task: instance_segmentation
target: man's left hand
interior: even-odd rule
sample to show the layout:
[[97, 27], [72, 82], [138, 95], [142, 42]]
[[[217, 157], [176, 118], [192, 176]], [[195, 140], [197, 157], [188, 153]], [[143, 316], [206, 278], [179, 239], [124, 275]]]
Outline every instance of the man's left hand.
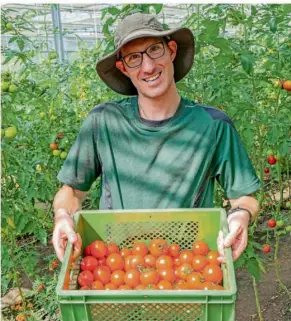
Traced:
[[243, 210], [241, 210], [229, 215], [227, 221], [228, 221], [229, 231], [228, 235], [224, 239], [222, 230], [221, 232], [220, 230], [217, 240], [218, 251], [221, 256], [217, 259], [222, 263], [226, 263], [224, 247], [232, 247], [233, 260], [236, 261], [245, 249], [247, 245], [248, 235], [249, 213]]

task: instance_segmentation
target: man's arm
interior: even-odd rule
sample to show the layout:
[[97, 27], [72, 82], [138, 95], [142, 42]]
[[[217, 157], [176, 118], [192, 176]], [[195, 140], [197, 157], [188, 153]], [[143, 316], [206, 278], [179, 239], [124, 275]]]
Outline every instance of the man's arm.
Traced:
[[88, 193], [73, 188], [65, 184], [56, 194], [54, 200], [53, 205], [55, 216], [55, 225], [53, 233], [53, 245], [55, 249], [57, 255], [61, 262], [63, 260], [64, 256], [65, 249], [68, 241], [73, 244], [73, 259], [75, 259], [80, 255], [82, 246], [82, 241], [79, 234], [74, 233], [74, 225], [73, 216], [81, 207], [83, 201]]
[[[229, 231], [228, 235], [227, 235], [224, 240], [222, 231], [220, 231], [217, 242], [218, 246], [218, 250], [220, 254], [220, 261], [225, 262], [224, 248], [232, 246], [232, 252], [234, 261], [238, 259], [238, 258], [246, 248], [248, 239], [248, 229], [250, 217], [248, 212], [244, 210], [240, 210], [229, 215], [227, 221], [228, 221]], [[258, 215], [259, 209], [259, 204], [257, 200], [251, 195], [247, 195], [236, 199], [230, 199], [231, 209], [239, 207], [249, 210], [252, 216], [252, 223]]]

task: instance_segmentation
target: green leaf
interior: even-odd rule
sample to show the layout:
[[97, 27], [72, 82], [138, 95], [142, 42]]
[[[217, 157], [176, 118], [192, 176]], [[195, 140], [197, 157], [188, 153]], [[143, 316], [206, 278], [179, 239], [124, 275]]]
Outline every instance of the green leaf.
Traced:
[[21, 213], [18, 217], [17, 221], [16, 222], [16, 231], [17, 233], [21, 233], [26, 225], [28, 223], [29, 219], [28, 215], [27, 215], [23, 213]]
[[200, 36], [200, 40], [205, 41], [209, 41], [209, 40], [217, 38], [217, 37], [219, 33], [219, 22], [211, 20], [205, 20], [203, 24], [204, 28], [204, 29], [201, 35]]
[[271, 32], [276, 33], [277, 29], [277, 25], [276, 18], [274, 17], [272, 18], [271, 19], [269, 23], [269, 25]]
[[252, 5], [251, 8], [251, 15], [254, 16], [256, 15], [257, 11], [256, 7]]
[[[109, 6], [108, 11], [111, 15], [116, 15], [120, 13], [120, 10], [116, 7], [110, 7]], [[102, 18], [101, 19], [102, 21]]]
[[236, 269], [244, 267], [246, 262], [246, 255], [243, 253], [234, 263], [234, 268]]
[[18, 36], [14, 36], [10, 38], [8, 43], [10, 44], [14, 42], [14, 41], [18, 39]]
[[240, 56], [240, 60], [243, 68], [246, 73], [250, 74], [253, 69], [253, 62], [252, 57], [248, 54], [243, 54]]
[[156, 14], [159, 14], [161, 11], [163, 7], [163, 4], [155, 4], [151, 5], [153, 6], [156, 12]]
[[247, 269], [250, 274], [257, 280], [259, 281], [261, 280], [261, 276], [259, 263], [256, 258], [252, 258], [247, 261]]
[[43, 245], [47, 245], [47, 234], [46, 230], [42, 228], [38, 228], [37, 230], [36, 228], [35, 235], [40, 241]]

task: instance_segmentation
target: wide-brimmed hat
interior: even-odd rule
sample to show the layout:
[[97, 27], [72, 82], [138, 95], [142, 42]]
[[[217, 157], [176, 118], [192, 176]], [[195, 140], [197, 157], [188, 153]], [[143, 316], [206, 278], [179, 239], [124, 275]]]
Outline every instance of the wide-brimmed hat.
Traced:
[[183, 78], [189, 71], [193, 65], [195, 48], [194, 47], [194, 37], [192, 32], [190, 29], [181, 27], [169, 30], [165, 30], [162, 24], [157, 20], [156, 16], [148, 14], [136, 13], [125, 17], [119, 24], [116, 30], [114, 40], [116, 49], [110, 54], [104, 57], [99, 61], [97, 62], [96, 69], [98, 74], [105, 84], [116, 92], [125, 95], [137, 95], [137, 91], [130, 79], [121, 72], [115, 65], [119, 52], [124, 45], [133, 40], [146, 37], [170, 37], [171, 40], [175, 40], [178, 46], [176, 56], [174, 62], [174, 78], [176, 83]]

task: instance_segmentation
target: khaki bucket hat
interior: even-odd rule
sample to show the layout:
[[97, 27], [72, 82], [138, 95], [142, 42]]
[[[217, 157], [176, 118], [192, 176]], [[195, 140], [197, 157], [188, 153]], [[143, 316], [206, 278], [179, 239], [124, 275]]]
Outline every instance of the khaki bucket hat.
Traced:
[[146, 37], [168, 37], [172, 40], [176, 41], [178, 46], [177, 53], [174, 63], [174, 78], [176, 83], [183, 78], [189, 71], [193, 65], [195, 48], [193, 32], [190, 29], [181, 27], [169, 30], [164, 30], [163, 26], [154, 15], [139, 13], [135, 13], [124, 18], [119, 24], [116, 30], [114, 41], [116, 49], [110, 54], [104, 57], [99, 61], [97, 62], [96, 69], [98, 74], [105, 84], [119, 94], [128, 95], [137, 95], [137, 91], [130, 79], [121, 72], [115, 65], [119, 53], [122, 47], [129, 42], [136, 39]]

